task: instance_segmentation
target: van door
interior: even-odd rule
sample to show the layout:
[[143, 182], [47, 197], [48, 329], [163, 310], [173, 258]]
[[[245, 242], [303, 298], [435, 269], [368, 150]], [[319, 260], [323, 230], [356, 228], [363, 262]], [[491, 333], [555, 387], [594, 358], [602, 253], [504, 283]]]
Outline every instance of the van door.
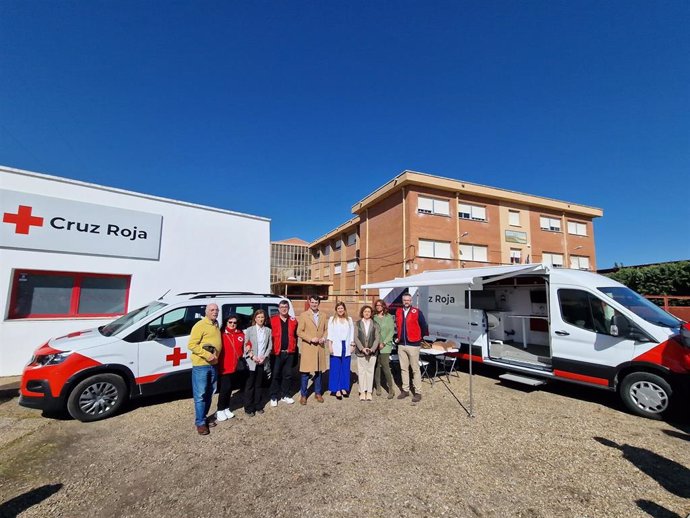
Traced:
[[140, 333], [137, 382], [141, 387], [141, 392], [148, 394], [168, 391], [191, 385], [191, 354], [187, 347], [190, 333], [193, 325], [204, 317], [206, 305], [193, 305], [173, 309], [143, 326]]
[[556, 376], [604, 386], [612, 386], [618, 365], [633, 360], [635, 341], [624, 337], [614, 336], [617, 332], [616, 327], [612, 325], [614, 316], [625, 317], [602, 299], [584, 289], [570, 288], [557, 288], [555, 296], [550, 297], [551, 321], [552, 365]]

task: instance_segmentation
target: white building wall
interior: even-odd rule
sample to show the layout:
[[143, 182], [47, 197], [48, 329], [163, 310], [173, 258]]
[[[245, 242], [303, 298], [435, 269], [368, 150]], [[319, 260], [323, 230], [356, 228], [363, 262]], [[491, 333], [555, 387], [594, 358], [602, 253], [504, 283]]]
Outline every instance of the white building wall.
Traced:
[[195, 205], [8, 168], [0, 167], [0, 188], [4, 189], [162, 215], [163, 219], [159, 260], [148, 260], [12, 249], [0, 248], [0, 377], [19, 374], [35, 349], [49, 338], [105, 324], [112, 319], [92, 318], [39, 319], [8, 320], [12, 277], [15, 269], [25, 269], [132, 275], [127, 310], [132, 310], [159, 297], [169, 290], [173, 293], [188, 291], [250, 291], [267, 294], [270, 290], [270, 220], [263, 218]]

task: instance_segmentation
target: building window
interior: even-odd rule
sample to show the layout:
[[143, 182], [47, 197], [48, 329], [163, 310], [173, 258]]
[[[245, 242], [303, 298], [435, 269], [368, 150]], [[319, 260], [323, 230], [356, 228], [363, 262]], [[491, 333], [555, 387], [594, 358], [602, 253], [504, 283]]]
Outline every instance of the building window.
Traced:
[[520, 264], [521, 262], [521, 249], [510, 248], [510, 263], [513, 264]]
[[469, 261], [488, 262], [488, 247], [481, 245], [467, 245], [463, 244], [459, 246], [460, 254], [460, 259], [463, 261]]
[[563, 255], [561, 254], [543, 252], [542, 257], [542, 262], [548, 265], [558, 268], [563, 268]]
[[585, 270], [589, 270], [589, 258], [585, 256], [581, 256], [571, 255], [570, 258], [570, 268], [573, 269]]
[[323, 256], [327, 257], [328, 256], [330, 255], [331, 248], [330, 244], [326, 244], [323, 248]]
[[354, 272], [356, 268], [357, 262], [356, 260], [352, 260], [347, 262], [347, 272]]
[[556, 232], [561, 232], [561, 222], [559, 218], [553, 218], [542, 216], [540, 218], [540, 229], [544, 230]]
[[12, 286], [9, 313], [9, 319], [38, 318], [92, 317], [109, 317], [126, 314], [127, 306], [131, 276], [127, 275], [110, 275], [68, 272], [40, 271], [20, 270], [15, 272]]
[[450, 207], [449, 200], [444, 200], [419, 196], [418, 199], [418, 213], [427, 214], [432, 214], [448, 216], [450, 215]]
[[336, 250], [340, 250], [342, 246], [342, 239], [339, 239], [335, 241], [334, 248]]
[[325, 279], [325, 277], [330, 277], [330, 267], [328, 266], [326, 266], [323, 271], [323, 275]]
[[353, 232], [347, 236], [347, 246], [350, 246], [355, 245], [356, 241], [356, 232]]
[[418, 254], [420, 257], [424, 257], [444, 259], [451, 259], [451, 249], [450, 242], [436, 241], [420, 239], [419, 242], [419, 250]]
[[568, 221], [567, 226], [569, 235], [570, 234], [582, 236], [587, 236], [587, 227], [585, 223], [576, 222], [572, 221]]
[[509, 225], [514, 226], [521, 226], [520, 219], [520, 213], [519, 211], [509, 210]]
[[459, 209], [458, 214], [460, 219], [466, 219], [478, 221], [486, 221], [486, 208], [482, 206], [471, 205], [467, 204], [459, 204]]
[[341, 274], [342, 270], [342, 266], [341, 264], [338, 264], [334, 265], [334, 275], [336, 275]]

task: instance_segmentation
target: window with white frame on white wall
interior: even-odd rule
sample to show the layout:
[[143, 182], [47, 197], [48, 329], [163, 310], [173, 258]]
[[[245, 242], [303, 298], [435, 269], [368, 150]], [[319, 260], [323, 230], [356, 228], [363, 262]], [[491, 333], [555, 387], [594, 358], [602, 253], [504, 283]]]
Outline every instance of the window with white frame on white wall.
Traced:
[[451, 247], [450, 242], [419, 239], [419, 246], [418, 255], [422, 257], [445, 259], [451, 259]]
[[347, 235], [347, 246], [351, 246], [356, 244], [356, 232], [354, 232], [352, 233]]
[[352, 260], [347, 262], [347, 272], [351, 272], [355, 271], [357, 263], [357, 261], [356, 260]]
[[448, 199], [439, 199], [420, 196], [418, 198], [418, 213], [427, 214], [431, 214], [449, 216], [450, 214], [450, 204]]
[[488, 262], [488, 247], [483, 245], [472, 245], [462, 244], [459, 246], [460, 254], [460, 260], [465, 261], [469, 261]]
[[513, 210], [509, 210], [509, 225], [512, 226], [521, 226], [520, 219], [520, 211]]
[[587, 225], [584, 223], [572, 221], [568, 221], [567, 226], [569, 235], [570, 234], [582, 236], [587, 236]]
[[342, 270], [342, 266], [341, 264], [337, 264], [335, 265], [334, 266], [334, 275], [341, 274]]
[[466, 219], [478, 221], [486, 221], [486, 208], [483, 206], [474, 205], [459, 203], [458, 215], [460, 219]]
[[555, 267], [562, 268], [564, 263], [563, 262], [563, 255], [561, 254], [552, 253], [544, 252], [542, 255], [542, 262], [548, 265]]
[[585, 270], [589, 270], [589, 258], [585, 256], [581, 256], [571, 255], [570, 258], [570, 268], [573, 269]]
[[556, 232], [561, 232], [561, 221], [559, 218], [555, 218], [542, 216], [540, 218], [540, 229], [544, 230]]
[[521, 253], [521, 249], [515, 248], [511, 248], [510, 251], [510, 263], [513, 264], [519, 264], [522, 262]]

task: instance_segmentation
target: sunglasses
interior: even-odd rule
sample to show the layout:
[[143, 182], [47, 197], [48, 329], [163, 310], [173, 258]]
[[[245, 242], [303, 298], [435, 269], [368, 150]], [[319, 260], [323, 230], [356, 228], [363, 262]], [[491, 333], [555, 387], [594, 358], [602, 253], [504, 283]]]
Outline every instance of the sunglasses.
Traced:
[[228, 326], [230, 324], [237, 325], [238, 322], [236, 321], [229, 321], [227, 322]]

